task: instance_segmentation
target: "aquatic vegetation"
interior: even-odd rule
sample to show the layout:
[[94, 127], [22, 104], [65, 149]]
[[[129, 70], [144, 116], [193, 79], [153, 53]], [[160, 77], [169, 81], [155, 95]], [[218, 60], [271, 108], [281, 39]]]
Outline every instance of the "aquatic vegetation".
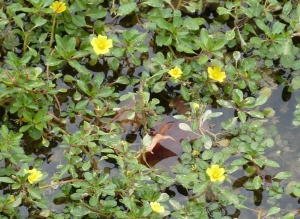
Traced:
[[[95, 1], [13, 0], [0, 2], [0, 181], [1, 185], [0, 208], [0, 218], [24, 218], [24, 214], [32, 218], [212, 218], [275, 218], [292, 219], [298, 214], [300, 192], [298, 152], [300, 116], [300, 99], [298, 94], [300, 87], [300, 61], [299, 34], [300, 6], [299, 1], [256, 1], [252, 0], [220, 1], [181, 1], [159, 0]], [[295, 204], [287, 204], [285, 200], [295, 200]]]

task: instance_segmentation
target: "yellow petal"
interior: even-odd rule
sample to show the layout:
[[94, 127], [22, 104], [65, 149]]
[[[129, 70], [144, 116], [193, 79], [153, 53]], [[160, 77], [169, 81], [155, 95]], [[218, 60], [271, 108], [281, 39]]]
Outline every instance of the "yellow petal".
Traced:
[[212, 174], [212, 170], [213, 169], [209, 168], [206, 170], [206, 172], [210, 177]]
[[209, 66], [207, 70], [210, 75], [213, 74], [213, 69], [210, 67]]

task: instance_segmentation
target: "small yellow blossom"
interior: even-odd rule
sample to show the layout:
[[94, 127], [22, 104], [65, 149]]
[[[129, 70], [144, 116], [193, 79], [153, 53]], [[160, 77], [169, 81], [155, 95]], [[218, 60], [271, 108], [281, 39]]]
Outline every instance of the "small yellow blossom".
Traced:
[[65, 3], [60, 1], [55, 1], [50, 7], [54, 12], [59, 14], [60, 13], [64, 12], [66, 9], [67, 8]]
[[30, 175], [28, 177], [28, 181], [32, 184], [40, 180], [40, 179], [43, 175], [41, 171], [37, 171], [34, 167], [32, 170], [24, 170], [25, 173], [30, 173]]
[[206, 173], [210, 176], [210, 180], [213, 182], [218, 180], [219, 181], [223, 182], [225, 178], [224, 174], [225, 172], [224, 168], [220, 168], [219, 165], [212, 165], [210, 169], [209, 167], [206, 171]]
[[172, 69], [167, 73], [169, 74], [175, 79], [179, 78], [183, 74], [180, 68], [176, 67]]
[[193, 103], [193, 108], [195, 109], [199, 109], [200, 105], [197, 103]]
[[92, 39], [91, 44], [96, 55], [104, 54], [109, 52], [109, 49], [113, 47], [112, 41], [111, 39], [107, 39], [107, 36], [98, 35], [98, 37]]
[[195, 165], [191, 165], [191, 170], [195, 171], [197, 168]]
[[164, 207], [159, 204], [161, 203], [155, 202], [150, 202], [150, 205], [153, 211], [154, 212], [159, 213], [163, 213], [165, 211]]
[[226, 77], [226, 76], [225, 72], [221, 72], [221, 68], [216, 66], [215, 65], [214, 69], [210, 67], [209, 66], [207, 70], [210, 78], [215, 80], [219, 82], [223, 82]]
[[192, 155], [197, 156], [201, 155], [200, 154], [200, 152], [195, 150], [193, 150], [192, 153]]
[[10, 195], [10, 200], [8, 201], [8, 205], [9, 204], [15, 201], [15, 199], [14, 195]]

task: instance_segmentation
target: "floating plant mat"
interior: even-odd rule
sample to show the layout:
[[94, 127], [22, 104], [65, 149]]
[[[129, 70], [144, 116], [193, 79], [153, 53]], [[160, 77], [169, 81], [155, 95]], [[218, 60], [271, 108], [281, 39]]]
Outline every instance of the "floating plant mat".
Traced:
[[299, 1], [253, 0], [233, 1], [185, 1], [155, 0], [129, 1], [79, 0], [70, 1], [15, 0], [0, 2], [0, 113], [1, 117], [0, 138], [0, 218], [224, 218], [296, 218], [299, 212], [300, 185], [299, 180], [299, 150], [300, 100], [299, 96], [300, 80], [299, 72], [300, 66], [299, 30], [300, 12]]

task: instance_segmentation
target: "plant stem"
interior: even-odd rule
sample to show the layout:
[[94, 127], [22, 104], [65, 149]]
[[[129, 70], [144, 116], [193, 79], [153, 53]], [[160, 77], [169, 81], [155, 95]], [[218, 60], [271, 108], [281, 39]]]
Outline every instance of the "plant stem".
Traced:
[[51, 36], [49, 46], [51, 49], [53, 41], [54, 37], [54, 34], [56, 22], [56, 15], [55, 13], [53, 20], [52, 28], [51, 32]]
[[23, 53], [24, 55], [27, 50], [27, 48], [28, 40], [29, 32], [25, 32], [24, 37], [23, 49]]
[[61, 181], [59, 182], [44, 186], [39, 187], [39, 189], [43, 189], [51, 187], [58, 185], [67, 184], [65, 183], [80, 182], [84, 182], [87, 180], [79, 179], [73, 179], [71, 180]]

